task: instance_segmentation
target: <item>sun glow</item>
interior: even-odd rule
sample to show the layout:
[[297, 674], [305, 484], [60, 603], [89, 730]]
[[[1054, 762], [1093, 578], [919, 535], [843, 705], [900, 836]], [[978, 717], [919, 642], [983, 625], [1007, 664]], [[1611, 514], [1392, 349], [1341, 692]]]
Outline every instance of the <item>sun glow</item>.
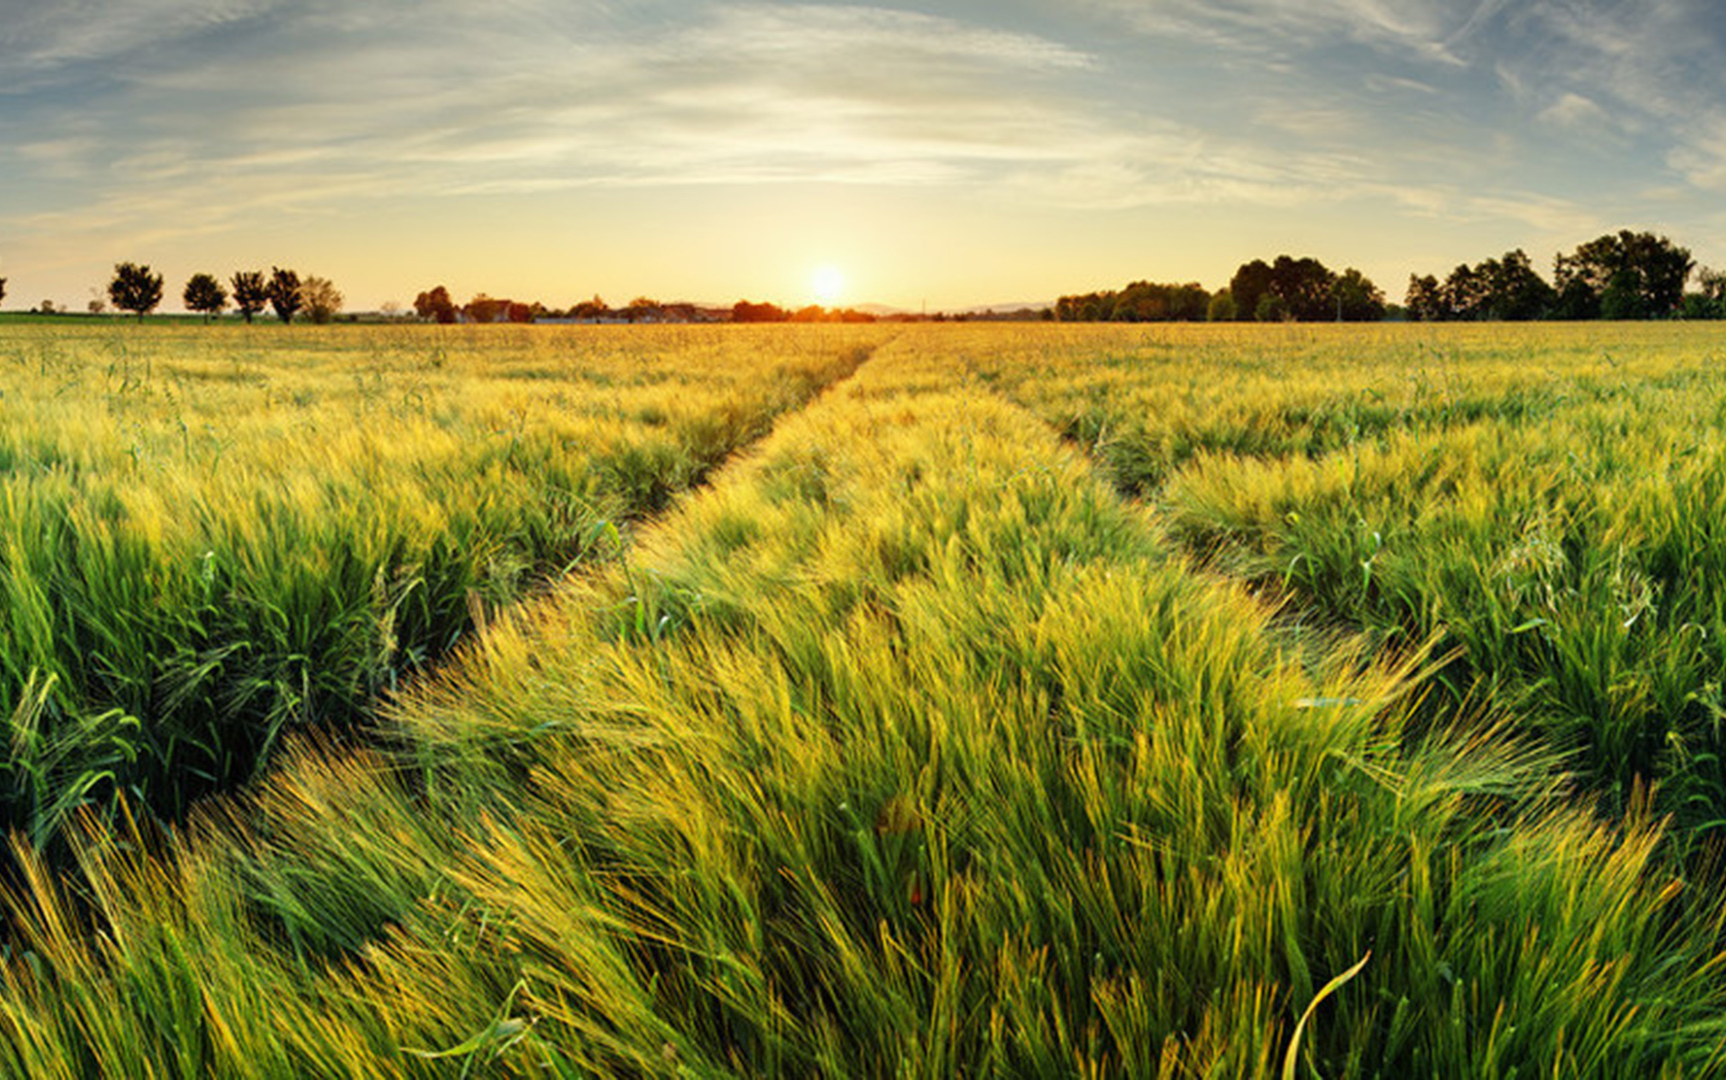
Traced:
[[819, 303], [830, 306], [840, 300], [844, 293], [846, 282], [843, 272], [837, 266], [825, 265], [816, 269], [811, 278], [811, 287], [814, 297]]

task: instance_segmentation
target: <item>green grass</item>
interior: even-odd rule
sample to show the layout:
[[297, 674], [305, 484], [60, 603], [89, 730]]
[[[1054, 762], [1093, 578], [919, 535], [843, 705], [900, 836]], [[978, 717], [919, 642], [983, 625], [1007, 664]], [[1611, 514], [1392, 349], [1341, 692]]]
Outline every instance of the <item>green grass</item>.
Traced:
[[0, 758], [0, 822], [45, 841], [77, 806], [106, 801], [117, 789], [156, 813], [176, 815], [201, 794], [248, 778], [288, 729], [363, 722], [376, 699], [468, 635], [475, 624], [547, 579], [615, 546], [618, 527], [656, 511], [825, 385], [853, 370], [872, 345], [868, 334], [830, 330], [774, 337], [678, 329], [635, 335], [486, 328], [143, 327], [92, 320], [0, 331], [0, 597], [10, 616], [0, 630], [0, 703], [10, 703], [9, 753]]
[[[300, 739], [252, 793], [207, 804], [171, 836], [96, 821], [75, 840], [78, 872], [56, 876], [24, 847], [25, 880], [7, 896], [14, 937], [0, 973], [0, 1068], [33, 1076], [1278, 1076], [1457, 1076], [1718, 1076], [1726, 1043], [1717, 879], [1660, 858], [1662, 825], [1642, 799], [1610, 822], [1568, 789], [1548, 747], [1492, 701], [1435, 720], [1434, 659], [1374, 657], [1371, 639], [1293, 624], [1246, 585], [1194, 571], [1158, 513], [1130, 504], [1048, 425], [951, 361], [992, 341], [1006, 355], [1025, 339], [927, 331], [902, 336], [600, 567], [506, 614], [389, 707], [396, 747], [362, 752]], [[1073, 352], [1109, 339], [1071, 334]]]
[[1086, 341], [1029, 341], [970, 360], [981, 373], [1071, 433], [1124, 489], [1150, 501], [1181, 545], [1214, 567], [1286, 598], [1293, 616], [1319, 632], [1348, 626], [1398, 650], [1428, 645], [1457, 656], [1432, 682], [1445, 711], [1487, 701], [1562, 751], [1583, 784], [1621, 813], [1641, 786], [1655, 785], [1657, 809], [1677, 815], [1686, 847], [1720, 830], [1726, 818], [1721, 672], [1726, 662], [1726, 538], [1718, 535], [1726, 473], [1718, 422], [1726, 413], [1726, 343], [1708, 326], [1647, 325], [1472, 329], [1274, 330], [1246, 339], [1191, 330]]

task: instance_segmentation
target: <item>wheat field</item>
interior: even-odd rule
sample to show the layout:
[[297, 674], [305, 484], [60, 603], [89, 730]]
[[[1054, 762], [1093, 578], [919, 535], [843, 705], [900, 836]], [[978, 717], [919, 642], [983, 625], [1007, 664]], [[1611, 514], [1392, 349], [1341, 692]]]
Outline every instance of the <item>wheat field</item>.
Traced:
[[1725, 578], [1722, 341], [1703, 327], [905, 327], [81, 332], [9, 329], [0, 338], [3, 575], [13, 616], [0, 643], [14, 840], [0, 976], [0, 1069], [27, 1076], [1157, 1076], [1710, 1076], [1726, 1062], [1722, 878], [1711, 852], [1726, 809], [1718, 734]]

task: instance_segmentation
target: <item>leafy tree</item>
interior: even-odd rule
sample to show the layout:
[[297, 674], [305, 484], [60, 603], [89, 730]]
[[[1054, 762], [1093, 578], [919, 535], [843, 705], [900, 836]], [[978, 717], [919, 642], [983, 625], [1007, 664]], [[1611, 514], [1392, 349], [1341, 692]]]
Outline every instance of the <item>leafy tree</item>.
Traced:
[[422, 319], [432, 320], [440, 324], [451, 324], [456, 321], [457, 309], [446, 287], [441, 284], [430, 290], [419, 293], [413, 303], [414, 312]]
[[533, 322], [534, 316], [533, 307], [525, 303], [511, 301], [506, 304], [506, 316], [509, 322], [517, 324], [527, 324]]
[[156, 308], [161, 303], [163, 292], [163, 276], [151, 272], [149, 266], [124, 262], [115, 266], [114, 276], [108, 287], [109, 298], [117, 308], [135, 313], [141, 323], [146, 314]]
[[1441, 298], [1445, 320], [1472, 320], [1480, 318], [1485, 299], [1483, 280], [1473, 267], [1467, 264], [1460, 264], [1453, 269], [1441, 288]]
[[308, 315], [314, 324], [327, 325], [342, 306], [344, 298], [329, 280], [318, 276], [309, 276], [300, 287], [301, 296]]
[[1260, 322], [1281, 322], [1289, 320], [1292, 316], [1287, 301], [1275, 292], [1266, 292], [1260, 296], [1254, 311], [1254, 320]]
[[1423, 277], [1411, 274], [1405, 297], [1405, 310], [1410, 321], [1442, 321], [1446, 316], [1443, 288], [1435, 276], [1429, 274]]
[[254, 271], [238, 271], [231, 278], [233, 302], [247, 324], [251, 324], [255, 315], [265, 309], [269, 301], [269, 290], [262, 272]]
[[1647, 298], [1643, 295], [1638, 274], [1627, 267], [1613, 273], [1605, 288], [1600, 294], [1600, 317], [1605, 320], [1621, 321], [1647, 319], [1653, 315]]
[[0, 278], [0, 301], [3, 301], [5, 294], [5, 287], [7, 282], [7, 278]]
[[1605, 235], [1580, 246], [1569, 255], [1559, 255], [1554, 266], [1561, 313], [1567, 317], [1586, 317], [1583, 313], [1591, 309], [1606, 318], [1655, 318], [1671, 316], [1677, 309], [1694, 262], [1688, 249], [1679, 247], [1663, 236], [1622, 230], [1616, 234]]
[[1168, 284], [1137, 281], [1118, 292], [1108, 291], [1060, 297], [1055, 308], [1056, 317], [1062, 321], [1115, 321], [1120, 322], [1201, 321], [1206, 318], [1211, 296], [1198, 283]]
[[732, 320], [737, 323], [782, 322], [788, 319], [788, 313], [776, 305], [769, 302], [755, 303], [745, 300], [740, 300], [732, 307]]
[[507, 314], [508, 301], [495, 299], [482, 292], [474, 297], [462, 308], [462, 312], [470, 322], [481, 323], [491, 323], [497, 321], [500, 316]]
[[1237, 318], [1238, 310], [1234, 297], [1229, 290], [1225, 289], [1213, 295], [1207, 307], [1207, 320], [1211, 322], [1224, 322], [1233, 321]]
[[594, 320], [606, 318], [612, 313], [605, 301], [596, 295], [589, 300], [583, 301], [573, 305], [569, 312], [569, 317], [580, 320]]
[[1497, 259], [1487, 259], [1477, 265], [1459, 264], [1441, 284], [1434, 276], [1411, 277], [1407, 301], [1410, 318], [1431, 321], [1466, 320], [1526, 320], [1543, 318], [1552, 313], [1559, 297], [1534, 269], [1526, 253], [1518, 248]]
[[305, 304], [298, 272], [273, 266], [267, 293], [269, 302], [279, 319], [285, 324], [291, 324], [293, 318]]
[[189, 310], [203, 313], [207, 324], [211, 315], [216, 314], [223, 310], [228, 302], [228, 293], [221, 283], [213, 276], [207, 273], [197, 273], [192, 276], [185, 285], [182, 296], [185, 307]]
[[660, 317], [662, 313], [662, 307], [659, 301], [644, 296], [635, 298], [623, 312], [625, 319], [631, 323]]
[[[1303, 321], [1320, 321], [1335, 318], [1337, 311], [1336, 276], [1314, 257], [1297, 258], [1284, 254], [1277, 257], [1272, 264], [1257, 259], [1238, 268], [1228, 287], [1239, 317], [1263, 321], [1280, 321], [1291, 318]], [[1358, 289], [1363, 281], [1370, 288], [1358, 298], [1364, 303], [1366, 295], [1376, 291], [1363, 276], [1350, 287]]]
[[1556, 293], [1534, 268], [1531, 259], [1521, 248], [1503, 254], [1501, 259], [1488, 259], [1477, 267], [1476, 274], [1483, 281], [1481, 318], [1526, 322], [1546, 318], [1556, 303]]
[[1698, 291], [1685, 294], [1680, 307], [1680, 315], [1687, 319], [1726, 319], [1726, 272], [1702, 267], [1697, 273]]
[[1385, 301], [1382, 291], [1360, 271], [1354, 268], [1347, 268], [1332, 284], [1331, 292], [1339, 321], [1358, 322], [1381, 321], [1385, 315]]
[[1245, 319], [1256, 319], [1261, 299], [1272, 290], [1272, 267], [1262, 260], [1254, 260], [1238, 268], [1227, 289], [1234, 299], [1238, 317]]
[[1322, 321], [1331, 319], [1333, 300], [1331, 291], [1335, 276], [1320, 262], [1312, 257], [1295, 258], [1280, 254], [1272, 265], [1272, 289], [1286, 304], [1290, 316], [1299, 321]]
[[1592, 320], [1600, 317], [1600, 297], [1587, 281], [1580, 278], [1572, 278], [1559, 286], [1553, 312], [1553, 318], [1564, 320]]

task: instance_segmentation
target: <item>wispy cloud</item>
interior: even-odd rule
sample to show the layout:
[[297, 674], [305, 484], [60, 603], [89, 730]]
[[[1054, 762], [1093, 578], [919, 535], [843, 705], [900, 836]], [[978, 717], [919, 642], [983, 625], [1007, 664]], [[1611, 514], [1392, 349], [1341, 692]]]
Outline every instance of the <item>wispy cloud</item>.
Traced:
[[696, 0], [505, 0], [481, 7], [459, 0], [41, 0], [0, 23], [0, 242], [133, 253], [160, 239], [244, 231], [263, 219], [341, 217], [358, 228], [375, 208], [443, 206], [468, 197], [810, 184], [918, 191], [1010, 215], [1046, 211], [1124, 215], [1167, 208], [1221, 208], [1291, 222], [1309, 211], [1359, 218], [1363, 230], [1458, 227], [1496, 235], [1581, 236], [1618, 212], [1701, 222], [1726, 183], [1726, 31], [1711, 0], [1028, 0], [898, 0], [893, 4]]
[[[1247, 197], [1276, 205], [1345, 180], [1359, 166], [1208, 135], [1130, 105], [1100, 110], [1083, 81], [1100, 66], [1094, 54], [1032, 34], [984, 27], [951, 18], [862, 6], [746, 4], [711, 8], [695, 18], [652, 26], [596, 19], [569, 24], [548, 4], [522, 3], [499, 15], [452, 7], [419, 24], [359, 13], [276, 13], [257, 34], [219, 55], [200, 57], [191, 40], [200, 28], [262, 7], [214, 6], [151, 39], [155, 52], [138, 56], [143, 33], [110, 35], [103, 48], [135, 55], [118, 73], [128, 85], [124, 110], [102, 102], [39, 106], [38, 127], [53, 131], [76, 115], [99, 129], [85, 137], [24, 142], [16, 153], [25, 168], [125, 177], [72, 207], [14, 216], [16, 227], [102, 231], [147, 213], [153, 229], [208, 230], [268, 210], [315, 207], [320, 199], [399, 198], [624, 186], [812, 182], [888, 185], [968, 185], [1057, 205], [1107, 207]], [[330, 37], [328, 19], [340, 19], [347, 34]]]

